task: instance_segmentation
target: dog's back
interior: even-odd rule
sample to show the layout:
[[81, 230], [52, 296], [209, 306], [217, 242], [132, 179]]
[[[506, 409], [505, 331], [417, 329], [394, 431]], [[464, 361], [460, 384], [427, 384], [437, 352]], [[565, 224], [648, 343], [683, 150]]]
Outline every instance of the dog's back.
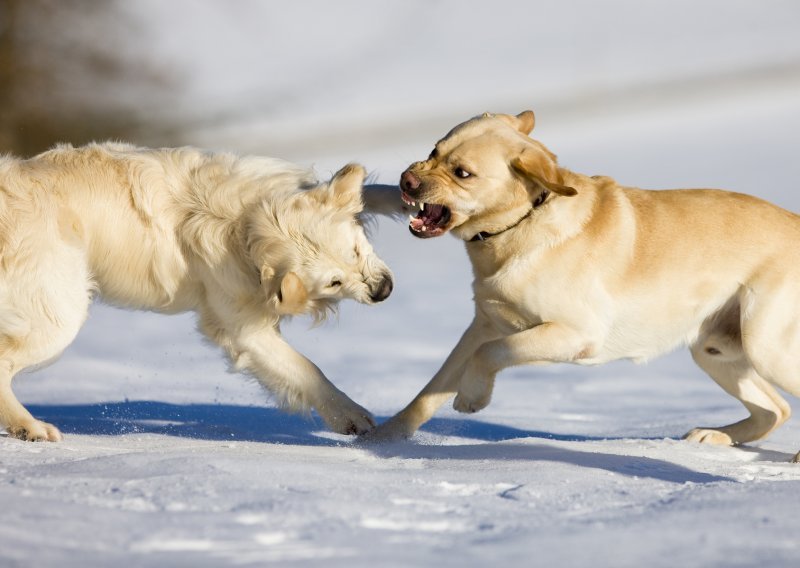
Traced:
[[62, 145], [28, 160], [4, 158], [0, 170], [0, 216], [3, 220], [0, 235], [23, 231], [42, 231], [44, 225], [58, 226], [58, 231], [52, 236], [85, 249], [93, 280], [105, 300], [127, 306], [176, 311], [191, 308], [191, 293], [182, 289], [190, 261], [186, 253], [199, 247], [206, 256], [214, 246], [220, 250], [230, 223], [241, 216], [242, 209], [266, 193], [280, 195], [315, 182], [314, 176], [307, 170], [281, 160], [255, 157], [240, 158], [227, 154], [213, 154], [189, 147], [173, 149], [146, 149], [118, 143], [103, 143], [76, 148]]

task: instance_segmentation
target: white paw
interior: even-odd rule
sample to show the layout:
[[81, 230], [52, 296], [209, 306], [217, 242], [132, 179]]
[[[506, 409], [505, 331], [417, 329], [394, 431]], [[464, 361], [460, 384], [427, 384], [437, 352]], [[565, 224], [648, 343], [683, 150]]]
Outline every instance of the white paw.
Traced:
[[456, 411], [464, 413], [474, 413], [479, 411], [488, 406], [491, 400], [492, 390], [490, 386], [482, 382], [477, 383], [473, 381], [469, 384], [463, 383], [453, 402], [453, 407]]
[[59, 430], [51, 424], [39, 420], [31, 419], [15, 425], [8, 426], [6, 429], [9, 435], [15, 438], [27, 441], [47, 441], [54, 442], [61, 441], [63, 437]]
[[474, 413], [479, 411], [488, 406], [490, 400], [490, 396], [484, 397], [477, 399], [473, 399], [460, 392], [455, 398], [453, 404], [453, 408], [457, 411], [463, 413]]
[[467, 367], [466, 371], [460, 382], [458, 392], [453, 402], [453, 407], [456, 411], [464, 413], [474, 413], [486, 407], [490, 403], [494, 384], [494, 375], [483, 371], [474, 363]]
[[386, 443], [395, 442], [408, 439], [413, 435], [414, 429], [407, 425], [402, 421], [394, 419], [390, 420], [379, 425], [373, 429], [360, 436], [359, 441], [367, 444], [378, 443]]
[[695, 428], [684, 435], [683, 439], [694, 442], [719, 445], [725, 445], [729, 446], [734, 445], [734, 442], [729, 435], [719, 430], [707, 428]]
[[349, 399], [344, 399], [347, 401], [341, 401], [337, 403], [329, 403], [323, 406], [318, 407], [317, 411], [331, 430], [339, 434], [354, 435], [360, 435], [372, 430], [375, 426], [375, 422], [372, 416], [368, 411]]

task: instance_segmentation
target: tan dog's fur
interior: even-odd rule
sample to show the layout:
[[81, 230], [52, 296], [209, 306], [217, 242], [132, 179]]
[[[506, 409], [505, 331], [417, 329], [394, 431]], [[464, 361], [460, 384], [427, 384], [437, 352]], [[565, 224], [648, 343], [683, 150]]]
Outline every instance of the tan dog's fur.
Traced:
[[[689, 440], [719, 444], [742, 444], [765, 437], [790, 417], [790, 408], [772, 385], [800, 396], [800, 217], [754, 197], [715, 190], [648, 191], [620, 186], [612, 178], [577, 174], [559, 166], [551, 152], [528, 136], [535, 122], [531, 111], [517, 115], [484, 115], [457, 126], [439, 143], [429, 159], [411, 165], [400, 180], [405, 200], [445, 205], [450, 211], [448, 224], [432, 229], [437, 235], [449, 231], [465, 241], [474, 272], [475, 318], [439, 372], [404, 410], [369, 435], [379, 439], [409, 436], [454, 394], [454, 407], [461, 412], [477, 412], [489, 403], [495, 375], [504, 368], [523, 364], [565, 362], [592, 365], [622, 358], [643, 361], [687, 343], [697, 364], [750, 411], [750, 417], [729, 426], [696, 428], [685, 435]], [[411, 230], [423, 238], [433, 232], [416, 221]], [[497, 234], [472, 241], [476, 233]]]
[[384, 299], [391, 290], [391, 272], [374, 253], [357, 217], [362, 210], [363, 167], [347, 165], [327, 184], [319, 184], [310, 171], [280, 160], [206, 153], [191, 148], [150, 150], [109, 143], [77, 148], [62, 146], [28, 160], [0, 157], [0, 424], [10, 435], [30, 440], [60, 440], [57, 428], [37, 420], [17, 401], [10, 387], [13, 376], [19, 371], [55, 358], [73, 339], [86, 318], [88, 306], [95, 292], [112, 305], [170, 313], [197, 310], [200, 330], [228, 353], [236, 369], [253, 374], [286, 407], [297, 410], [315, 408], [334, 431], [359, 434], [373, 427], [371, 415], [333, 386], [314, 364], [291, 348], [280, 336], [279, 323], [283, 316], [310, 313], [320, 319], [339, 300], [348, 297], [367, 304]]

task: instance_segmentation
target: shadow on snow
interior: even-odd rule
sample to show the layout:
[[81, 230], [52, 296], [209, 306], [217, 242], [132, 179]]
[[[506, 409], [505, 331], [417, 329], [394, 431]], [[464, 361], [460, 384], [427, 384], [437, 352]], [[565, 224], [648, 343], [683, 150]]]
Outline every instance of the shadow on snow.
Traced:
[[[157, 434], [207, 440], [227, 440], [314, 446], [350, 445], [351, 438], [328, 433], [323, 422], [318, 417], [289, 414], [276, 408], [219, 404], [196, 404], [182, 405], [148, 401], [132, 401], [83, 405], [29, 405], [28, 409], [38, 418], [55, 424], [66, 434], [117, 436], [128, 434]], [[521, 439], [544, 439], [557, 441], [586, 442], [614, 439], [524, 430], [502, 425], [467, 419], [437, 418], [428, 422], [422, 430], [438, 435], [459, 437], [482, 442], [501, 442], [519, 439], [518, 443], [493, 444], [439, 445], [419, 444], [411, 441], [377, 445], [357, 446], [379, 457], [392, 458], [447, 460], [525, 460], [541, 462], [556, 462], [603, 470], [625, 475], [681, 483], [705, 483], [730, 480], [723, 477], [693, 471], [669, 462], [642, 457], [572, 450], [549, 445], [526, 443]]]
[[[64, 434], [99, 435], [109, 436], [136, 433], [149, 433], [210, 440], [229, 440], [306, 445], [336, 445], [351, 438], [343, 437], [337, 442], [335, 434], [319, 435], [328, 428], [316, 415], [291, 414], [276, 408], [222, 404], [194, 404], [182, 405], [151, 401], [127, 401], [84, 405], [27, 405], [28, 410], [37, 418], [54, 423]], [[488, 442], [495, 442], [523, 438], [541, 438], [559, 441], [596, 441], [610, 438], [558, 434], [518, 428], [468, 419], [433, 418], [421, 430], [439, 435], [459, 437]]]

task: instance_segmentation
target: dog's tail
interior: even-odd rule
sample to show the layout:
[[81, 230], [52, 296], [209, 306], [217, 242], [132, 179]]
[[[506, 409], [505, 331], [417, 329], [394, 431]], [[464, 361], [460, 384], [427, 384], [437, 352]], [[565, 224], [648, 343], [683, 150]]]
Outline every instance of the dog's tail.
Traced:
[[390, 217], [399, 221], [412, 212], [410, 207], [402, 201], [399, 187], [395, 185], [371, 184], [365, 184], [363, 187], [364, 212], [368, 214], [376, 214]]

